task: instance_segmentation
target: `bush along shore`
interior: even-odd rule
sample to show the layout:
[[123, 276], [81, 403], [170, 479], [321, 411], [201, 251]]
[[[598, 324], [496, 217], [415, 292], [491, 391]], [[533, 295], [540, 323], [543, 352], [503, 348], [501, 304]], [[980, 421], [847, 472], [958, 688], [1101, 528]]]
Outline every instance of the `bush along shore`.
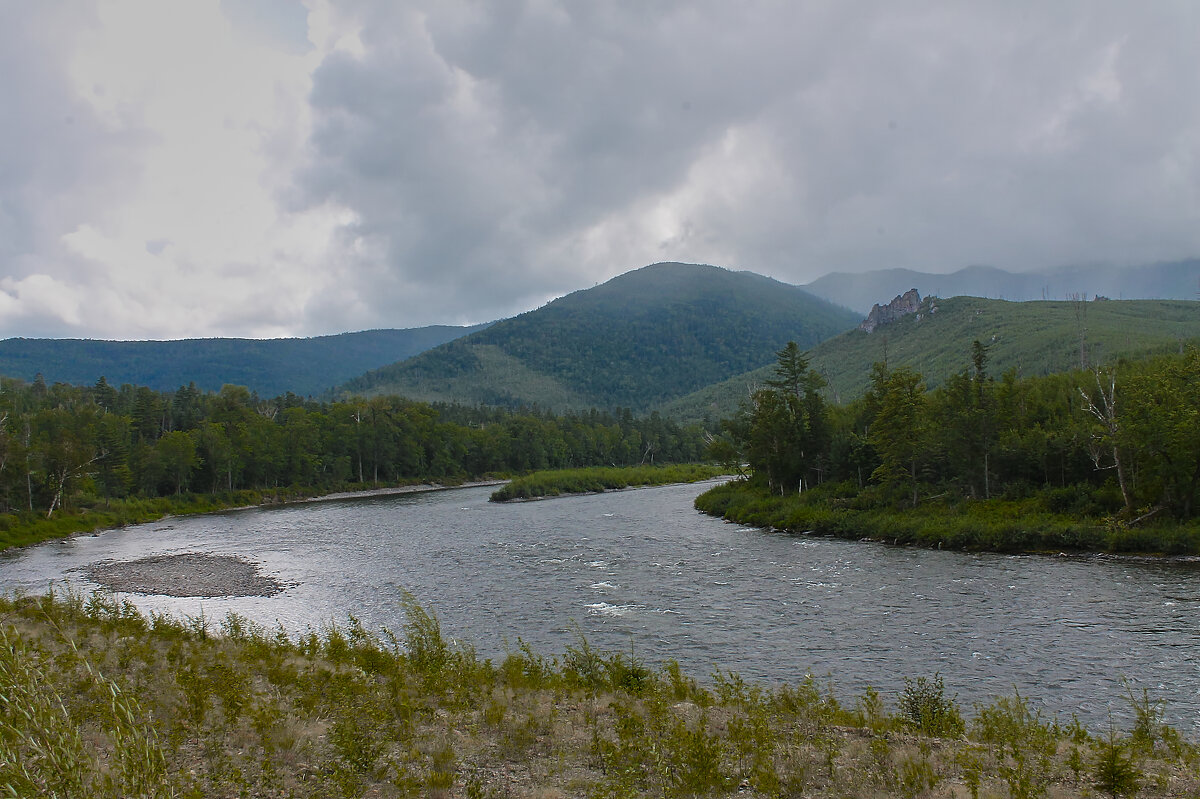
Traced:
[[1050, 511], [1057, 493], [1052, 491], [1021, 499], [964, 500], [928, 500], [915, 507], [887, 505], [868, 492], [846, 484], [823, 485], [800, 494], [781, 495], [751, 481], [738, 480], [709, 489], [694, 501], [698, 510], [736, 523], [784, 531], [939, 548], [1018, 553], [1100, 552], [1146, 555], [1200, 555], [1200, 523], [1176, 523], [1168, 520], [1141, 526], [1124, 525], [1118, 518], [1069, 515]]
[[1200, 796], [1200, 750], [1163, 721], [1162, 705], [1147, 694], [1129, 689], [1128, 729], [1085, 730], [1078, 722], [1044, 718], [1027, 698], [1014, 694], [966, 711], [947, 695], [937, 674], [908, 681], [899, 696], [886, 698], [869, 689], [852, 704], [841, 702], [820, 682], [808, 676], [796, 684], [769, 689], [721, 672], [702, 685], [671, 662], [654, 669], [631, 654], [598, 652], [581, 637], [556, 658], [541, 655], [519, 642], [498, 665], [446, 640], [436, 618], [410, 600], [401, 636], [371, 634], [356, 620], [296, 638], [257, 627], [233, 615], [215, 626], [210, 619], [149, 616], [110, 595], [48, 595], [0, 600], [0, 795], [71, 797], [684, 797], [937, 797]]
[[626, 488], [697, 482], [721, 476], [727, 473], [724, 468], [700, 464], [683, 464], [663, 466], [597, 467], [540, 471], [515, 478], [492, 494], [491, 501], [499, 502], [520, 499], [531, 499], [571, 494], [593, 493]]
[[701, 496], [696, 507], [737, 522], [787, 530], [933, 546], [1001, 551], [1101, 551], [1154, 554], [1200, 554], [1200, 362], [1200, 348], [1181, 348], [1180, 353], [1063, 374], [1021, 379], [1012, 371], [997, 380], [987, 373], [988, 347], [974, 340], [964, 369], [930, 392], [918, 371], [875, 363], [865, 395], [846, 406], [827, 406], [822, 377], [793, 342], [777, 353], [776, 376], [751, 395], [736, 416], [722, 421], [723, 433], [710, 441], [709, 456], [747, 479]]

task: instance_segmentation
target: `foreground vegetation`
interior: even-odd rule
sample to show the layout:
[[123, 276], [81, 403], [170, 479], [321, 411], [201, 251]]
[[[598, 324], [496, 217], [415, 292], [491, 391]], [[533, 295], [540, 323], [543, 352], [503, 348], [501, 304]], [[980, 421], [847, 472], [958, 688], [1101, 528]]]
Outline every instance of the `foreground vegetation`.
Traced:
[[892, 699], [869, 690], [851, 705], [812, 678], [774, 689], [746, 683], [735, 674], [716, 674], [703, 686], [671, 663], [654, 670], [630, 654], [597, 652], [581, 638], [558, 657], [546, 658], [520, 643], [497, 665], [446, 641], [435, 618], [410, 601], [401, 639], [370, 634], [357, 622], [296, 638], [263, 630], [231, 615], [218, 628], [204, 618], [145, 617], [129, 604], [100, 595], [0, 598], [0, 794], [21, 796], [162, 797], [407, 796], [476, 797], [778, 796], [935, 797], [1193, 796], [1200, 792], [1200, 752], [1163, 721], [1161, 703], [1129, 689], [1129, 729], [1089, 731], [1073, 720], [1045, 719], [1024, 696], [1006, 696], [965, 714], [935, 676], [918, 678]]
[[593, 493], [626, 488], [696, 482], [720, 476], [726, 472], [722, 468], [701, 464], [663, 466], [597, 467], [577, 469], [541, 471], [515, 478], [491, 494], [491, 501], [501, 502], [518, 499], [528, 499], [572, 494]]

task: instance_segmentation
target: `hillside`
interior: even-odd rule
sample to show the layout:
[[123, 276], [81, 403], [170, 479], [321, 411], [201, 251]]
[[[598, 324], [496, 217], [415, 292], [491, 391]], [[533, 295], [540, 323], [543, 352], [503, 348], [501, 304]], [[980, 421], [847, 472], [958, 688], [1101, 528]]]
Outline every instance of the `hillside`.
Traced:
[[931, 294], [944, 297], [970, 296], [1017, 301], [1090, 299], [1096, 295], [1117, 299], [1163, 299], [1194, 300], [1200, 297], [1200, 260], [1192, 260], [1127, 267], [1103, 266], [1070, 266], [1030, 272], [1012, 272], [985, 266], [972, 266], [947, 274], [924, 273], [906, 269], [889, 269], [858, 273], [831, 273], [801, 287], [817, 296], [865, 315], [873, 305], [914, 287], [924, 296]]
[[[891, 366], [910, 366], [922, 373], [931, 388], [968, 366], [972, 342], [977, 339], [988, 347], [988, 372], [997, 376], [1012, 368], [1022, 376], [1043, 375], [1081, 366], [1081, 332], [1087, 365], [1110, 362], [1120, 357], [1177, 347], [1181, 341], [1200, 337], [1200, 302], [1163, 300], [1141, 300], [1077, 302], [1011, 302], [968, 297], [935, 300], [936, 313], [929, 314], [928, 297], [923, 305], [924, 314], [908, 316], [868, 334], [856, 328], [819, 344], [809, 350], [810, 365], [827, 377], [829, 399], [846, 402], [862, 394], [867, 387], [872, 363], [885, 360]], [[749, 392], [773, 375], [771, 364], [658, 407], [664, 415], [684, 421], [716, 419], [731, 415]]]
[[193, 382], [202, 390], [217, 391], [225, 384], [243, 385], [267, 397], [290, 392], [303, 396], [320, 394], [363, 372], [411, 356], [485, 327], [434, 326], [421, 328], [376, 330], [317, 337], [263, 340], [222, 338], [163, 341], [117, 341], [17, 338], [0, 341], [0, 375], [32, 381], [40, 372], [47, 383], [61, 382], [88, 386], [104, 376], [110, 385], [129, 383], [165, 392]]
[[344, 385], [344, 392], [367, 394], [397, 393], [419, 400], [506, 405], [537, 404], [555, 409], [624, 407], [640, 411], [773, 361], [775, 352], [791, 339], [807, 348], [856, 324], [856, 315], [818, 299], [798, 288], [759, 275], [707, 266], [663, 263], [626, 273], [604, 284], [559, 298], [547, 305], [411, 359], [367, 374]]

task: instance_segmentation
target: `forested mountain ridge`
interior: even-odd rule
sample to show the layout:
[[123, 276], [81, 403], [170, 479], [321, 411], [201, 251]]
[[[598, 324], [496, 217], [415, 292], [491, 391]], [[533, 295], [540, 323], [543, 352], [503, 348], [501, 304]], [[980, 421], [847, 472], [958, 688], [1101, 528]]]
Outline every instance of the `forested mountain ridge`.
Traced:
[[773, 361], [774, 353], [790, 339], [807, 348], [856, 324], [858, 316], [797, 288], [760, 275], [703, 265], [660, 263], [626, 273], [598, 286], [566, 295], [538, 309], [494, 324], [488, 329], [348, 382], [342, 389], [347, 394], [398, 394], [421, 400], [508, 406], [537, 404], [557, 409], [626, 408], [641, 411], [709, 384]]
[[[968, 365], [973, 341], [979, 340], [986, 348], [991, 371], [998, 375], [1015, 368], [1020, 376], [1037, 376], [1114, 362], [1117, 358], [1178, 349], [1183, 342], [1200, 338], [1200, 303], [1192, 301], [1144, 300], [1073, 302], [1011, 302], [970, 297], [924, 298], [921, 312], [880, 327], [870, 334], [856, 328], [812, 347], [807, 353], [811, 368], [828, 382], [826, 394], [832, 402], [847, 402], [861, 395], [870, 384], [872, 364], [885, 361], [890, 368], [909, 367], [921, 372], [929, 388], [937, 387]], [[739, 403], [771, 377], [773, 367], [767, 366], [708, 387], [659, 407], [660, 412], [672, 418], [689, 421], [714, 420], [734, 413]]]
[[200, 390], [216, 391], [226, 384], [243, 385], [265, 397], [290, 392], [300, 396], [319, 395], [362, 372], [406, 358], [487, 326], [479, 325], [470, 327], [436, 326], [408, 329], [383, 329], [308, 338], [258, 339], [215, 338], [162, 341], [121, 341], [14, 338], [0, 341], [0, 375], [31, 381], [40, 373], [48, 384], [58, 382], [89, 386], [103, 376], [110, 385], [132, 384], [166, 392], [194, 382]]

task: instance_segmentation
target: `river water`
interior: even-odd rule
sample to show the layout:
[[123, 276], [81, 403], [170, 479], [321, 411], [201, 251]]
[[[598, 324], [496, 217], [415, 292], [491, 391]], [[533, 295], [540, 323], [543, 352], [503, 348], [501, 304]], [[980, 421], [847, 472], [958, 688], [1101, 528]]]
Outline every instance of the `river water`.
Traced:
[[52, 542], [0, 555], [0, 592], [43, 591], [50, 585], [93, 590], [81, 570], [95, 562], [176, 553], [207, 553], [247, 558], [289, 587], [273, 597], [201, 599], [130, 596], [142, 608], [219, 620], [229, 612], [297, 632], [345, 622], [351, 613], [369, 629], [402, 629], [405, 590], [438, 616], [445, 634], [471, 644], [481, 656], [499, 658], [520, 639], [546, 654], [560, 653], [582, 633], [594, 647], [631, 651], [652, 665], [673, 657], [701, 679], [719, 669], [771, 684], [798, 681], [811, 671], [846, 699], [873, 685], [892, 701], [909, 678], [941, 674], [948, 691], [967, 707], [1017, 689], [1050, 715], [1076, 713], [1095, 729], [1128, 718], [1127, 685], [1166, 701], [1167, 718], [1194, 738], [1200, 730], [1200, 563], [958, 553], [773, 533], [722, 522], [694, 511], [692, 501], [705, 485], [685, 485], [508, 504], [488, 503], [489, 487], [302, 504], [175, 519]]

